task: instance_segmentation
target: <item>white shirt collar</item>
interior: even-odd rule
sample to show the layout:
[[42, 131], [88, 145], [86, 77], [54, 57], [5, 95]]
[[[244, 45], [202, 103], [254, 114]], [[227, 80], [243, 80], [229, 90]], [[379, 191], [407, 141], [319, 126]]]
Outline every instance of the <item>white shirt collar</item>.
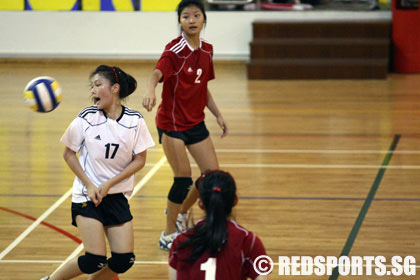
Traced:
[[[195, 51], [195, 49], [190, 46], [187, 40], [184, 35], [184, 32], [181, 33], [182, 36], [185, 40], [187, 44], [187, 45], [191, 51]], [[200, 39], [200, 43], [199, 48], [201, 48], [202, 44], [201, 37]]]

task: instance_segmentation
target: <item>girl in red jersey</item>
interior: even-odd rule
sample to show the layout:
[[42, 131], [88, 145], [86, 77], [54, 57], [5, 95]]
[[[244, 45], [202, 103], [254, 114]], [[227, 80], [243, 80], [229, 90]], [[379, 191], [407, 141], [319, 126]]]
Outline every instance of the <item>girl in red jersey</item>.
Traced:
[[163, 83], [162, 101], [157, 110], [156, 123], [159, 135], [159, 140], [163, 147], [165, 154], [174, 174], [174, 181], [168, 195], [166, 227], [159, 240], [159, 247], [165, 250], [169, 250], [173, 240], [177, 234], [185, 229], [186, 212], [196, 201], [198, 194], [195, 188], [191, 188], [193, 181], [191, 177], [192, 172], [186, 150], [187, 148], [199, 167], [202, 173], [206, 170], [218, 168], [218, 163], [214, 147], [204, 122], [204, 110], [206, 106], [216, 118], [219, 125], [223, 131], [222, 137], [226, 136], [228, 132], [227, 126], [207, 86], [207, 82], [215, 78], [212, 59], [213, 55], [213, 46], [200, 38], [200, 32], [206, 22], [206, 16], [203, 4], [200, 0], [182, 0], [177, 8], [178, 18], [183, 33], [177, 38], [168, 43], [151, 76], [146, 93], [143, 98], [143, 106], [150, 112], [156, 103], [155, 89], [159, 81]]
[[207, 279], [218, 280], [226, 279], [233, 280], [243, 280], [248, 278], [262, 280], [268, 278], [257, 273], [253, 267], [253, 262], [259, 256], [267, 254], [261, 241], [256, 235], [229, 219], [233, 207], [237, 204], [238, 198], [236, 194], [236, 188], [235, 181], [229, 173], [219, 170], [214, 170], [203, 174], [198, 184], [199, 196], [198, 206], [206, 212], [205, 219], [200, 221], [191, 229], [177, 236], [170, 250], [169, 263], [171, 280], [203, 280]]

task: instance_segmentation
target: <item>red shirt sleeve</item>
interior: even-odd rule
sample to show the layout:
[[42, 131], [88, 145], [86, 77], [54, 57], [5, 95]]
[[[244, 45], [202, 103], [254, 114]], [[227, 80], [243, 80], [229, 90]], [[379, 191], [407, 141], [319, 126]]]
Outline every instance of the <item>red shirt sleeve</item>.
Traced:
[[169, 254], [169, 260], [168, 262], [171, 267], [175, 269], [177, 269], [178, 260], [177, 255], [177, 253], [175, 249], [179, 244], [178, 239], [175, 239], [170, 249]]
[[169, 78], [175, 73], [174, 66], [175, 64], [173, 60], [174, 60], [171, 54], [171, 51], [164, 51], [161, 56], [155, 68], [156, 69], [158, 69], [162, 72], [163, 76], [161, 80], [158, 82], [162, 82], [165, 81]]
[[248, 247], [249, 248], [244, 248], [246, 262], [245, 260], [244, 269], [246, 272], [246, 276], [252, 279], [258, 278], [259, 274], [254, 270], [253, 266], [254, 260], [258, 257], [262, 255], [266, 255], [266, 252], [264, 246], [262, 242], [256, 235], [252, 233], [249, 237], [246, 243], [246, 247]]
[[215, 79], [215, 75], [214, 71], [213, 60], [210, 61], [209, 72], [209, 79], [208, 79], [209, 81]]
[[208, 75], [208, 81], [215, 79], [215, 75], [213, 61], [213, 46], [209, 44], [208, 45], [208, 46], [211, 58], [210, 59], [209, 67], [208, 72], [209, 72]]

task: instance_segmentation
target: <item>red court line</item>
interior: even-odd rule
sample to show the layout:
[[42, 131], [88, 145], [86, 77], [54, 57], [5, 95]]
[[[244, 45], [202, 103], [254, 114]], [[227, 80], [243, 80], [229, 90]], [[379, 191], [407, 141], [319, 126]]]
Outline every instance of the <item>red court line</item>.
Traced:
[[[50, 228], [68, 237], [74, 241], [79, 244], [83, 243], [82, 242], [80, 239], [73, 235], [55, 226], [45, 222], [41, 222], [41, 224]], [[6, 208], [0, 206], [0, 210], [14, 214], [34, 221], [36, 220], [35, 218], [25, 214]], [[117, 275], [113, 280], [117, 280], [119, 279]]]
[[[82, 242], [80, 239], [73, 235], [55, 226], [45, 222], [41, 222], [41, 224], [50, 228], [62, 234], [76, 242], [76, 243], [81, 244]], [[28, 219], [34, 221], [37, 219], [35, 218], [30, 216], [7, 208], [1, 207], [0, 206], [0, 210], [14, 214]]]

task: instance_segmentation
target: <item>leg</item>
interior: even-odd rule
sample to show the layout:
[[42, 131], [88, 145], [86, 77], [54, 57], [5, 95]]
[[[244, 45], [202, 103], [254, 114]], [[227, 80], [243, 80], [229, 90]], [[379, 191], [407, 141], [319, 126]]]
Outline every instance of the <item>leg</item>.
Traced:
[[[180, 139], [170, 137], [163, 133], [162, 138], [162, 143], [165, 154], [174, 174], [174, 177], [191, 177], [191, 169], [190, 164], [185, 148], [184, 142]], [[181, 203], [174, 203], [168, 199], [167, 206], [166, 227], [164, 232], [166, 236], [167, 235], [176, 232], [176, 221], [179, 211], [181, 207]]]
[[[204, 140], [200, 142], [187, 146], [187, 148], [199, 167], [201, 172], [203, 173], [207, 170], [211, 170], [218, 169], [219, 165], [213, 144], [210, 137], [209, 137]], [[192, 206], [197, 200], [198, 196], [198, 192], [196, 188], [192, 187], [187, 197], [184, 201], [181, 207], [180, 212], [185, 214]]]
[[194, 205], [197, 200], [199, 196], [198, 190], [193, 186], [190, 190], [186, 198], [181, 206], [178, 212], [184, 214], [188, 212], [190, 208]]
[[89, 280], [101, 280], [114, 279], [119, 273], [123, 273], [129, 269], [134, 263], [134, 239], [132, 222], [130, 221], [121, 225], [106, 227], [106, 232], [112, 253], [112, 257], [108, 260], [108, 264], [106, 267], [94, 274], [89, 277]]
[[65, 280], [74, 278], [84, 273], [80, 271], [80, 270], [78, 266], [78, 258], [74, 258], [65, 263], [63, 267], [52, 275], [50, 276], [49, 280]]
[[[102, 223], [97, 220], [79, 215], [76, 218], [76, 222], [81, 236], [85, 251], [98, 256], [106, 256], [106, 247], [104, 231]], [[68, 262], [59, 270], [53, 274], [50, 278], [50, 280], [62, 280], [71, 279], [84, 273], [80, 269], [78, 262], [78, 258], [74, 258]]]
[[210, 136], [200, 142], [186, 146], [199, 167], [202, 173], [207, 170], [211, 170], [218, 169], [219, 166], [216, 153]]

